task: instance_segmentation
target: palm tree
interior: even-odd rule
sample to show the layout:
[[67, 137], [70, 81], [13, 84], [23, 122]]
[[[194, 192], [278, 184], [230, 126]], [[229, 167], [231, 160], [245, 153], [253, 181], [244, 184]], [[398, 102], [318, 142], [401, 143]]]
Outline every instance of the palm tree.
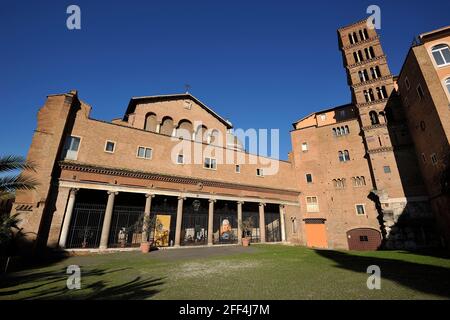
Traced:
[[[13, 199], [17, 190], [31, 190], [35, 188], [37, 184], [35, 180], [23, 174], [3, 175], [7, 172], [19, 170], [35, 170], [33, 164], [26, 161], [23, 157], [10, 155], [1, 157], [0, 158], [0, 209], [3, 207], [1, 204], [4, 204]], [[8, 250], [13, 242], [13, 239], [18, 238], [22, 235], [21, 230], [18, 225], [20, 221], [17, 214], [11, 216], [8, 212], [2, 212], [0, 211], [0, 255], [6, 254]], [[3, 206], [7, 208], [9, 206]]]
[[7, 156], [0, 157], [0, 200], [4, 200], [13, 198], [17, 190], [31, 190], [35, 188], [37, 184], [35, 180], [31, 178], [21, 174], [1, 176], [6, 172], [17, 170], [30, 170], [35, 171], [34, 165], [31, 163], [26, 161], [23, 157], [9, 155]]

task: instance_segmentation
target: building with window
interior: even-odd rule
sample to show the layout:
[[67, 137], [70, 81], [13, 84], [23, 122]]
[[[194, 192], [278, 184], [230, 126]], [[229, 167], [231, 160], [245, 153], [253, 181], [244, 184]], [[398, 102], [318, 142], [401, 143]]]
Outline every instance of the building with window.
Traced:
[[419, 167], [423, 177], [437, 221], [437, 226], [446, 239], [446, 243], [450, 243], [450, 201], [448, 192], [442, 182], [443, 173], [449, 162], [450, 152], [449, 144], [450, 140], [450, 27], [445, 27], [437, 30], [422, 34], [418, 38], [417, 42], [410, 48], [398, 79], [398, 85], [412, 139], [416, 149], [416, 156], [419, 161]]
[[[297, 172], [306, 172], [314, 175], [314, 184], [300, 178], [298, 187], [305, 199], [300, 201], [306, 243], [313, 246], [319, 243], [327, 247], [347, 247], [351, 249], [372, 249], [378, 247], [382, 241], [385, 248], [414, 248], [438, 243], [428, 194], [419, 171], [417, 152], [411, 138], [405, 112], [397, 92], [397, 79], [391, 73], [376, 30], [368, 28], [364, 20], [338, 29], [338, 38], [352, 99], [350, 104], [334, 107], [311, 114], [295, 122], [291, 134], [293, 149], [293, 163]], [[308, 149], [296, 153], [296, 146], [308, 144]], [[441, 60], [445, 61], [443, 48], [439, 47]]]
[[[146, 234], [142, 222], [145, 217], [153, 217], [157, 223], [151, 232], [156, 246], [186, 246], [240, 243], [243, 236], [251, 237], [253, 242], [291, 242], [319, 248], [366, 250], [389, 248], [411, 249], [439, 245], [443, 234], [449, 235], [449, 204], [435, 186], [450, 132], [450, 73], [449, 28], [422, 35], [420, 44], [412, 47], [398, 79], [391, 74], [376, 30], [368, 28], [365, 20], [338, 29], [338, 38], [351, 95], [350, 103], [315, 112], [295, 122], [291, 134], [292, 150], [286, 162], [248, 153], [231, 131], [233, 125], [191, 94], [136, 97], [131, 99], [123, 116], [108, 122], [90, 118], [91, 106], [80, 99], [76, 91], [49, 96], [38, 114], [37, 126], [27, 158], [40, 168], [33, 174], [40, 186], [34, 191], [19, 191], [12, 210], [23, 218], [22, 225], [30, 240], [40, 245], [72, 249], [95, 248], [138, 247]], [[239, 221], [252, 220], [253, 228], [244, 235]], [[441, 234], [436, 233], [434, 211], [438, 218]]]

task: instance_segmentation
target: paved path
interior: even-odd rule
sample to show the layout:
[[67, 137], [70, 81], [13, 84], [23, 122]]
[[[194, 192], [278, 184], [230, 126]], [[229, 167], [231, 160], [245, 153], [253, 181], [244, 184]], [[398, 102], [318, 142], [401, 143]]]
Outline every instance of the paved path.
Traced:
[[223, 246], [219, 247], [204, 247], [190, 248], [168, 249], [164, 249], [150, 252], [149, 255], [155, 258], [167, 260], [190, 259], [203, 258], [215, 256], [223, 256], [242, 253], [252, 253], [257, 251], [258, 249], [252, 246], [248, 247], [236, 246]]

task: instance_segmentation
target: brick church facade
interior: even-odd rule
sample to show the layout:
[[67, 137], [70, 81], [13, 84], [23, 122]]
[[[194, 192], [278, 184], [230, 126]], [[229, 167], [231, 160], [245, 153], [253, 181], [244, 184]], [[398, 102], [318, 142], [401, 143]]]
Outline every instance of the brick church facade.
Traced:
[[[294, 123], [291, 133], [292, 149], [287, 162], [248, 153], [232, 133], [232, 124], [191, 94], [152, 96], [132, 98], [123, 117], [109, 122], [90, 118], [91, 106], [80, 99], [76, 91], [48, 96], [46, 103], [39, 111], [37, 126], [27, 158], [39, 168], [33, 175], [40, 183], [36, 190], [18, 192], [12, 212], [20, 214], [28, 239], [36, 245], [72, 249], [98, 249], [139, 246], [142, 238], [142, 217], [157, 217], [159, 238], [155, 240], [157, 246], [185, 246], [241, 243], [243, 235], [255, 242], [286, 242], [320, 248], [362, 250], [385, 248], [413, 249], [448, 244], [450, 231], [448, 194], [437, 186], [436, 180], [444, 170], [445, 155], [449, 152], [450, 50], [450, 27], [422, 35], [420, 41], [411, 50], [399, 77], [392, 75], [376, 32], [364, 20], [338, 29], [338, 38], [352, 98], [350, 103], [310, 114]], [[408, 98], [410, 107], [405, 107], [405, 96], [410, 89], [403, 88], [407, 76], [409, 85], [416, 87]], [[430, 111], [420, 113], [412, 110], [414, 102], [419, 110], [424, 102]], [[241, 221], [251, 221], [251, 227], [244, 232]], [[429, 130], [429, 139], [419, 133]]]

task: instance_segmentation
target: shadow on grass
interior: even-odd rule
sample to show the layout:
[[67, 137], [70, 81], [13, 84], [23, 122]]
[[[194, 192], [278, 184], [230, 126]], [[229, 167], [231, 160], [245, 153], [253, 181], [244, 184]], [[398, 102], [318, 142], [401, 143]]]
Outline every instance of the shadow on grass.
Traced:
[[[142, 299], [151, 297], [160, 291], [156, 287], [164, 283], [162, 278], [150, 279], [142, 279], [139, 276], [131, 281], [115, 285], [109, 284], [103, 280], [92, 282], [90, 278], [126, 271], [131, 268], [123, 268], [114, 270], [102, 269], [95, 269], [83, 272], [81, 280], [83, 291], [71, 290], [67, 289], [66, 284], [67, 276], [66, 269], [50, 271], [26, 273], [19, 273], [8, 275], [4, 275], [0, 277], [0, 288], [11, 288], [10, 290], [4, 291], [0, 291], [0, 299], [4, 299], [9, 297], [14, 299], [13, 295], [22, 294], [25, 297], [20, 299], [42, 299], [46, 300], [63, 299], [81, 299], [85, 300], [102, 299]], [[23, 283], [30, 283], [30, 286], [19, 288], [14, 288]], [[61, 284], [44, 290], [43, 288], [57, 283]], [[84, 287], [83, 283], [90, 283]], [[75, 295], [67, 295], [73, 293]]]
[[335, 267], [361, 273], [367, 274], [367, 268], [372, 265], [376, 265], [380, 267], [381, 271], [381, 280], [390, 280], [395, 282], [400, 285], [425, 293], [437, 295], [448, 298], [450, 298], [450, 268], [391, 259], [359, 256], [348, 253], [334, 251], [320, 250], [314, 250], [318, 255], [331, 260], [337, 263]]

